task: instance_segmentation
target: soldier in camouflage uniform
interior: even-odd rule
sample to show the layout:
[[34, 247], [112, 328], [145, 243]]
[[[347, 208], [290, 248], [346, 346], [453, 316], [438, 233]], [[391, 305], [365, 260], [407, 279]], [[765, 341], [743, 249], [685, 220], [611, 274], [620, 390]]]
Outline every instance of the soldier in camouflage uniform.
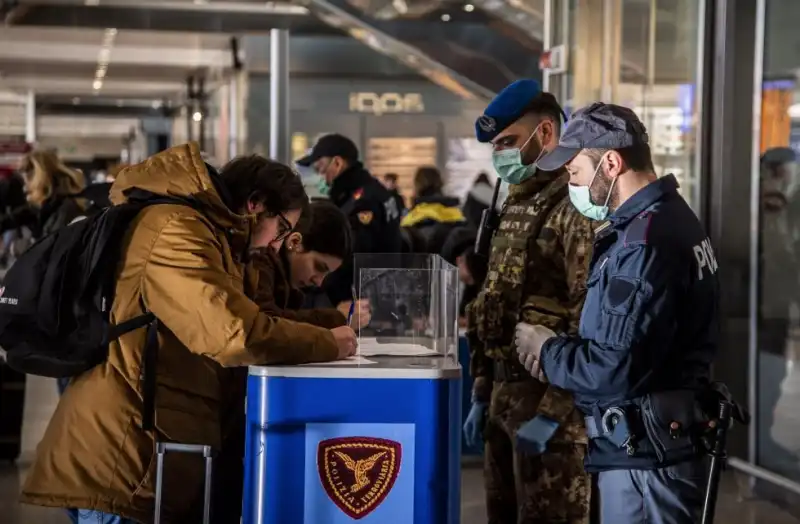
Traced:
[[[557, 332], [576, 333], [586, 291], [585, 283], [593, 240], [592, 223], [575, 210], [568, 198], [567, 177], [564, 171], [546, 172], [536, 170], [535, 162], [547, 149], [557, 146], [562, 111], [553, 96], [541, 91], [536, 81], [522, 80], [511, 84], [492, 101], [475, 125], [479, 142], [492, 142], [494, 164], [500, 178], [510, 184], [509, 195], [502, 210], [498, 228], [491, 242], [488, 276], [480, 293], [468, 309], [468, 333], [471, 355], [471, 374], [474, 379], [473, 404], [464, 429], [467, 442], [483, 439], [485, 446], [485, 479], [489, 524], [517, 524], [550, 523], [583, 524], [589, 523], [591, 482], [582, 465], [587, 443], [582, 414], [575, 409], [571, 394], [533, 379], [520, 364], [513, 349], [514, 329], [519, 321], [545, 325]], [[542, 454], [522, 450], [519, 429], [539, 415], [557, 423]]]

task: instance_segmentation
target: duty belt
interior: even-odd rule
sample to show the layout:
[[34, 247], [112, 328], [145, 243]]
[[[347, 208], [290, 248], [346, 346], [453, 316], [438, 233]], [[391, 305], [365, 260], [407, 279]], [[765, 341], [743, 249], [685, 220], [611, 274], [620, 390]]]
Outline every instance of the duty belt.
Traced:
[[493, 365], [493, 380], [497, 382], [519, 382], [533, 379], [528, 371], [518, 362], [513, 358], [509, 360], [494, 360]]
[[616, 407], [611, 407], [604, 412], [601, 417], [593, 416], [588, 416], [584, 418], [588, 439], [604, 438], [615, 444], [620, 448], [625, 448], [628, 455], [635, 455], [634, 436], [632, 430], [630, 417], [635, 414], [630, 412], [630, 408]]

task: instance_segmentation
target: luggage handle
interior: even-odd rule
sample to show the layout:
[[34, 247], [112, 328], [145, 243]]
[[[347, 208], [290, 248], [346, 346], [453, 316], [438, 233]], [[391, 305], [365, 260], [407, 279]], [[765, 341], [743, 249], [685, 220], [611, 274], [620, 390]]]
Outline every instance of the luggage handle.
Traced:
[[203, 455], [205, 462], [203, 524], [210, 524], [211, 512], [211, 495], [214, 451], [212, 447], [207, 445], [196, 445], [173, 443], [162, 443], [156, 443], [157, 460], [155, 505], [154, 524], [161, 524], [162, 497], [163, 483], [163, 474], [164, 457], [167, 452], [189, 453]]

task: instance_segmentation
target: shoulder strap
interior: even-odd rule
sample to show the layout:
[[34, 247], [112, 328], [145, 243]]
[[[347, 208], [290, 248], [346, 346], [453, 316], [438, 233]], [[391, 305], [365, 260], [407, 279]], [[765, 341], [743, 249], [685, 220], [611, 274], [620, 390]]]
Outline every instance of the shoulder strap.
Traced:
[[148, 326], [145, 345], [143, 353], [143, 365], [142, 388], [143, 400], [142, 429], [146, 431], [153, 431], [155, 423], [155, 400], [157, 384], [156, 380], [157, 376], [157, 366], [159, 349], [158, 334], [159, 320], [154, 316]]

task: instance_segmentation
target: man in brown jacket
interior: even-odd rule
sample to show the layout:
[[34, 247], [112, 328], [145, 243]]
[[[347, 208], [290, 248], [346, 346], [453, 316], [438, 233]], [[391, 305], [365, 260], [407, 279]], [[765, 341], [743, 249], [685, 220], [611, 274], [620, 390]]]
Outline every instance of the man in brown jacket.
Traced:
[[[78, 509], [74, 518], [94, 512], [122, 517], [121, 522], [150, 522], [153, 515], [156, 441], [210, 445], [219, 450], [225, 440], [229, 413], [239, 401], [233, 366], [292, 364], [340, 359], [355, 353], [355, 335], [347, 326], [330, 330], [285, 320], [263, 313], [251, 298], [257, 287], [257, 273], [246, 264], [248, 250], [278, 243], [290, 233], [308, 201], [299, 178], [287, 166], [255, 156], [234, 160], [218, 174], [204, 163], [195, 143], [173, 148], [120, 172], [111, 191], [114, 204], [125, 202], [127, 190], [137, 189], [175, 197], [191, 197], [198, 206], [156, 205], [144, 209], [131, 224], [123, 244], [111, 320], [117, 324], [150, 311], [160, 320], [155, 417], [155, 432], [142, 430], [143, 402], [141, 376], [145, 330], [132, 331], [110, 345], [107, 361], [74, 379], [62, 397], [38, 450], [20, 498], [24, 503]], [[203, 481], [203, 461], [192, 455], [172, 454], [165, 459], [163, 522], [188, 522]]]

